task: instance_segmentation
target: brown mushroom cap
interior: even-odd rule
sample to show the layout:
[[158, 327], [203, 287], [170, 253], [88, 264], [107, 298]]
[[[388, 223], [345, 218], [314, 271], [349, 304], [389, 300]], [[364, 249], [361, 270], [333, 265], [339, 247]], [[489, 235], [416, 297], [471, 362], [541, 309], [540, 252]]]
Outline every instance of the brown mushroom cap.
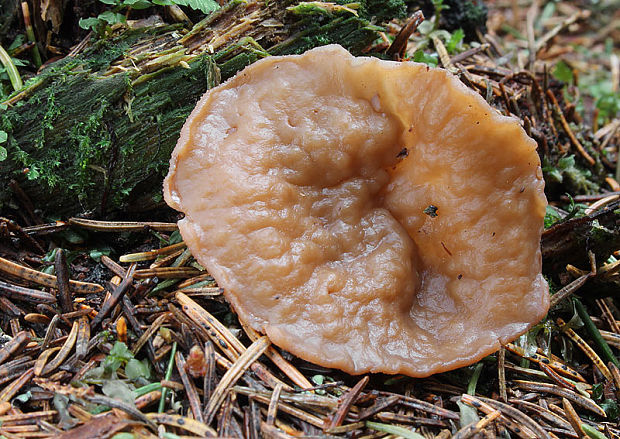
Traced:
[[267, 335], [276, 344], [305, 360], [351, 373], [380, 372], [424, 376], [470, 364], [523, 333], [547, 313], [548, 287], [541, 274], [540, 239], [546, 203], [537, 147], [514, 119], [500, 116], [483, 99], [445, 71], [413, 63], [397, 63], [368, 58], [355, 58], [339, 46], [324, 46], [299, 56], [271, 57], [258, 62], [204, 95], [184, 126], [163, 188], [167, 203], [186, 214], [178, 227], [194, 256], [213, 275], [244, 322]]

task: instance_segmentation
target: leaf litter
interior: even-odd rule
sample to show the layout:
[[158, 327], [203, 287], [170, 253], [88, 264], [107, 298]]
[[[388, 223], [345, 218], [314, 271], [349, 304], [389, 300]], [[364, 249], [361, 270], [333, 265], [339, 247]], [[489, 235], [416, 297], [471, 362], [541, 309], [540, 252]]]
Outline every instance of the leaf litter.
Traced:
[[[620, 242], [617, 167], [619, 141], [617, 56], [607, 42], [618, 34], [611, 25], [596, 30], [605, 6], [591, 12], [578, 2], [526, 2], [526, 8], [500, 1], [491, 2], [487, 33], [478, 32], [479, 43], [465, 43], [463, 32], [438, 30], [438, 18], [422, 21], [418, 13], [409, 20], [391, 22], [373, 48], [396, 58], [437, 64], [456, 73], [465, 84], [480, 92], [499, 112], [520, 118], [526, 130], [539, 144], [551, 207], [542, 244], [544, 269], [554, 295], [548, 318], [524, 336], [472, 366], [422, 379], [380, 375], [352, 376], [306, 363], [271, 345], [269, 339], [240, 324], [224, 300], [221, 289], [184, 247], [174, 223], [113, 221], [72, 218], [65, 222], [22, 226], [12, 218], [0, 218], [0, 299], [2, 339], [0, 350], [0, 437], [119, 438], [244, 437], [467, 438], [474, 437], [565, 438], [620, 438], [619, 310]], [[69, 230], [107, 241], [106, 251], [73, 245], [61, 235]], [[46, 255], [44, 248], [68, 247]]]

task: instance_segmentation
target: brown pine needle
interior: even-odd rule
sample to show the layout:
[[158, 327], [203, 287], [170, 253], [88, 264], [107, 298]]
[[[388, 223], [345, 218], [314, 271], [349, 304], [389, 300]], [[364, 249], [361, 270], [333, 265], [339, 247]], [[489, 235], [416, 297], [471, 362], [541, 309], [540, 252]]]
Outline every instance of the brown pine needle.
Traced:
[[73, 348], [76, 342], [78, 334], [79, 328], [79, 322], [75, 321], [72, 326], [71, 332], [60, 350], [57, 354], [43, 369], [39, 375], [46, 375], [52, 372], [61, 365], [63, 361], [67, 358], [70, 352]]
[[513, 383], [518, 387], [524, 390], [535, 392], [548, 393], [563, 397], [587, 410], [588, 410], [602, 417], [606, 417], [605, 411], [593, 401], [589, 398], [587, 398], [573, 391], [558, 386], [553, 384], [518, 380], [513, 380]]
[[134, 222], [128, 221], [122, 222], [100, 221], [81, 218], [70, 218], [68, 222], [72, 225], [78, 226], [85, 229], [104, 232], [117, 232], [151, 230], [166, 232], [176, 231], [178, 228], [176, 223], [148, 222]]
[[234, 385], [241, 376], [251, 365], [255, 361], [266, 351], [270, 344], [269, 339], [264, 335], [247, 348], [243, 354], [239, 356], [232, 366], [222, 378], [211, 396], [207, 406], [205, 414], [206, 422], [209, 424], [215, 415], [217, 410], [223, 402], [229, 388]]
[[582, 422], [572, 405], [566, 398], [562, 398], [562, 405], [567, 418], [576, 434], [577, 434], [579, 438], [583, 438], [585, 436], [581, 427]]
[[469, 425], [464, 427], [452, 436], [452, 439], [467, 439], [471, 437], [476, 434], [481, 433], [490, 423], [494, 421], [501, 416], [501, 412], [497, 410], [490, 413], [480, 420]]
[[527, 353], [521, 348], [511, 343], [507, 343], [504, 347], [511, 352], [521, 357], [537, 363], [544, 363], [557, 372], [574, 380], [585, 383], [587, 381], [580, 374], [564, 363], [554, 359], [550, 359], [537, 353]]
[[606, 379], [611, 381], [612, 377], [607, 366], [603, 362], [596, 352], [573, 330], [567, 326], [566, 326], [564, 321], [560, 318], [557, 319], [558, 324], [563, 332], [582, 350], [599, 370]]
[[[34, 270], [20, 265], [6, 259], [0, 257], [0, 271], [10, 274], [19, 278], [52, 288], [57, 288], [58, 285], [56, 276], [51, 275]], [[70, 280], [70, 286], [75, 293], [86, 294], [92, 294], [101, 292], [105, 289], [101, 285], [90, 283]]]
[[184, 250], [186, 248], [186, 244], [182, 242], [170, 245], [162, 248], [144, 252], [127, 254], [123, 255], [118, 260], [123, 263], [144, 261], [149, 260], [155, 259], [160, 256], [167, 255], [174, 253], [180, 250]]

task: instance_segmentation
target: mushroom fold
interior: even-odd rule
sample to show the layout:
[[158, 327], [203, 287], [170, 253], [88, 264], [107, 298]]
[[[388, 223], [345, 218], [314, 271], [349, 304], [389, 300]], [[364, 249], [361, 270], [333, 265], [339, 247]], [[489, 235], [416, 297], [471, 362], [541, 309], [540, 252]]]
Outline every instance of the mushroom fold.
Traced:
[[257, 62], [203, 96], [183, 127], [164, 186], [165, 201], [186, 215], [179, 223], [180, 231], [193, 255], [217, 281], [243, 322], [265, 334], [277, 345], [306, 360], [352, 373], [380, 372], [421, 377], [471, 364], [527, 331], [548, 311], [548, 287], [541, 274], [540, 240], [546, 204], [542, 174], [534, 140], [528, 138], [516, 120], [502, 116], [448, 72], [421, 64], [353, 57], [339, 45], [316, 48], [298, 56], [270, 57]]

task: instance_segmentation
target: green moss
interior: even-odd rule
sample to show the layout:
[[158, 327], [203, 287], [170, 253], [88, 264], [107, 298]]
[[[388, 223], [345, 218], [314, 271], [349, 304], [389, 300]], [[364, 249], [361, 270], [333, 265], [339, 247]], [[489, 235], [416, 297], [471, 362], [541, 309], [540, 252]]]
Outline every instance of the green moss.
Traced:
[[[114, 208], [127, 208], [127, 200], [152, 206], [154, 193], [158, 193], [182, 125], [200, 97], [205, 91], [249, 64], [265, 56], [298, 53], [319, 45], [337, 42], [357, 54], [376, 39], [379, 28], [371, 24], [372, 17], [384, 13], [391, 17], [400, 13], [404, 3], [398, 0], [390, 0], [387, 10], [380, 9], [380, 1], [367, 0], [360, 3], [359, 17], [347, 11], [329, 16], [318, 10], [302, 17], [288, 12], [277, 16], [285, 22], [286, 35], [278, 33], [265, 38], [264, 31], [253, 33], [260, 42], [271, 46], [268, 51], [252, 38], [243, 38], [213, 56], [204, 54], [183, 65], [165, 67], [137, 77], [135, 73], [111, 73], [109, 64], [126, 55], [136, 43], [146, 46], [163, 34], [180, 26], [168, 26], [130, 30], [122, 34], [97, 41], [81, 55], [55, 63], [27, 85], [28, 98], [0, 113], [0, 128], [10, 135], [4, 145], [9, 157], [0, 163], [0, 173], [17, 176], [21, 187], [35, 200], [53, 200], [54, 215], [77, 214], [83, 210]], [[223, 17], [245, 12], [246, 2], [231, 2], [198, 25], [193, 32], [197, 35], [211, 26], [217, 26], [220, 19], [229, 24], [238, 18]], [[10, 195], [6, 189], [0, 191], [0, 203], [7, 200]], [[179, 48], [171, 47], [166, 53], [173, 58]], [[283, 8], [282, 4], [275, 4], [269, 8]], [[168, 33], [166, 38], [178, 38]], [[284, 41], [274, 47], [274, 41]]]
[[404, 0], [367, 0], [362, 2], [361, 1], [360, 15], [364, 18], [375, 21], [388, 21], [393, 18], [404, 18], [407, 14], [407, 7]]
[[[101, 164], [110, 147], [110, 134], [106, 121], [115, 102], [124, 93], [127, 83], [122, 73], [102, 80], [83, 74], [59, 74], [51, 86], [39, 89], [18, 109], [7, 109], [4, 113], [2, 126], [11, 127], [8, 146], [8, 161], [14, 176], [26, 172], [29, 181], [50, 192], [56, 191], [61, 194], [71, 193], [82, 201], [95, 193], [105, 179], [105, 173], [93, 171], [101, 169]], [[94, 102], [91, 96], [100, 96]], [[15, 141], [19, 137], [21, 145]]]
[[570, 155], [559, 159], [554, 165], [546, 156], [543, 160], [543, 166], [542, 168], [548, 188], [546, 189], [551, 189], [562, 184], [563, 190], [569, 189], [573, 193], [583, 193], [596, 192], [600, 187], [592, 181], [592, 172], [577, 164], [574, 155]]
[[113, 61], [117, 60], [127, 53], [131, 46], [139, 40], [144, 39], [145, 35], [149, 35], [156, 36], [172, 30], [179, 29], [182, 25], [169, 25], [171, 26], [148, 27], [128, 30], [119, 35], [111, 37], [94, 40], [93, 38], [94, 43], [79, 57], [87, 69], [95, 72], [107, 69]]

